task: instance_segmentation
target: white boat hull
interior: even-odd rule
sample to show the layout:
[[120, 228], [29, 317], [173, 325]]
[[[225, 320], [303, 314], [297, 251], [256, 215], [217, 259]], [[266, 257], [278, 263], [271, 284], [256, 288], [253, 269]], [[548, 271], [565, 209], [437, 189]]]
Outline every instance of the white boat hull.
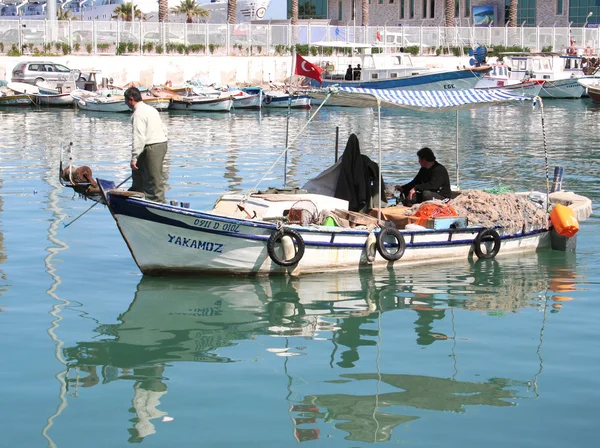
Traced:
[[19, 94], [15, 95], [0, 96], [0, 106], [28, 106], [34, 104], [33, 99], [30, 95], [24, 94]]
[[143, 102], [151, 106], [160, 111], [164, 111], [170, 108], [171, 102], [172, 101], [168, 98], [152, 98], [150, 99], [147, 98], [143, 99]]
[[[150, 202], [142, 199], [124, 197], [106, 190], [106, 181], [101, 181], [109, 208], [140, 270], [146, 275], [184, 275], [207, 274], [248, 275], [260, 274], [287, 273], [295, 275], [335, 271], [351, 271], [361, 269], [386, 268], [397, 265], [432, 263], [438, 263], [445, 260], [464, 259], [473, 256], [473, 241], [482, 228], [406, 231], [401, 231], [407, 245], [404, 254], [398, 261], [390, 262], [377, 254], [373, 262], [368, 261], [367, 241], [371, 231], [319, 226], [303, 227], [294, 225], [286, 227], [300, 234], [305, 246], [304, 254], [297, 263], [289, 267], [283, 267], [273, 261], [268, 252], [267, 245], [269, 238], [278, 229], [274, 223], [228, 217]], [[546, 228], [513, 235], [503, 235], [500, 228], [501, 244], [499, 255], [520, 252], [530, 252], [550, 245], [550, 236]]]
[[559, 80], [547, 81], [545, 82], [540, 92], [539, 96], [543, 98], [556, 98], [560, 99], [577, 98], [581, 98], [585, 93], [585, 88], [577, 81], [581, 78], [568, 78]]
[[246, 97], [233, 97], [234, 102], [233, 103], [233, 108], [238, 109], [260, 109], [262, 105], [262, 95], [257, 94], [255, 95], [250, 95]]
[[187, 99], [179, 100], [173, 99], [171, 105], [171, 109], [176, 110], [202, 111], [211, 112], [229, 112], [234, 102], [231, 99], [219, 98], [217, 99], [207, 99], [195, 100]]
[[[287, 109], [289, 106], [289, 95], [279, 96], [273, 96], [267, 93], [265, 93], [263, 101], [263, 107], [268, 108], [278, 108]], [[297, 97], [292, 97], [291, 103], [291, 108], [298, 109], [311, 109], [311, 98], [304, 96], [299, 96]]]
[[61, 94], [41, 94], [32, 95], [36, 104], [41, 105], [49, 106], [64, 107], [72, 105], [74, 101], [73, 97], [69, 93]]

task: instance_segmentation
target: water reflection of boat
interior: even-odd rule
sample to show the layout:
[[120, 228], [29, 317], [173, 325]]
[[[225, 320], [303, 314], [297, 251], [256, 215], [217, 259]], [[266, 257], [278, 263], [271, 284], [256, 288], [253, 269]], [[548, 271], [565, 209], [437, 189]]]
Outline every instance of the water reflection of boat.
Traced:
[[[331, 383], [326, 389], [315, 389], [314, 382], [305, 381], [295, 387], [294, 370], [308, 368], [291, 356], [282, 357], [291, 389], [298, 387], [288, 398], [297, 440], [312, 440], [320, 435], [312, 424], [321, 419], [348, 433], [349, 440], [386, 441], [395, 427], [420, 417], [420, 410], [462, 412], [470, 405], [510, 407], [517, 401], [528, 397], [528, 384], [537, 384], [531, 377], [512, 379], [492, 374], [477, 380], [459, 377], [457, 368], [451, 376], [438, 366], [433, 374], [390, 370], [382, 355], [383, 372], [370, 364], [374, 348], [379, 352], [383, 334], [393, 332], [398, 325], [381, 326], [382, 313], [397, 322], [412, 320], [418, 348], [433, 344], [442, 349], [444, 360], [460, 338], [443, 328], [455, 327], [455, 311], [477, 311], [483, 319], [504, 313], [511, 314], [529, 306], [546, 310], [550, 295], [545, 293], [550, 286], [558, 291], [574, 288], [570, 253], [547, 252], [503, 262], [493, 260], [442, 266], [434, 271], [408, 267], [400, 277], [365, 275], [316, 276], [296, 279], [283, 277], [236, 279], [227, 278], [195, 279], [142, 278], [129, 307], [118, 318], [118, 324], [102, 324], [95, 330], [100, 336], [64, 348], [68, 369], [69, 387], [96, 386], [117, 380], [133, 382], [133, 413], [132, 441], [156, 432], [153, 421], [169, 415], [161, 408], [161, 400], [168, 390], [167, 370], [176, 369], [179, 362], [224, 363], [255, 360], [256, 354], [242, 343], [260, 340], [260, 351], [286, 340], [285, 348], [270, 350], [265, 356], [323, 353], [327, 359], [327, 375], [313, 363], [311, 373], [319, 373], [318, 383]], [[368, 382], [377, 382], [377, 394], [365, 393]], [[293, 341], [314, 339], [309, 348]], [[337, 376], [328, 366], [347, 370]], [[399, 411], [398, 405], [412, 409]], [[361, 370], [348, 370], [360, 364]], [[453, 352], [451, 362], [458, 362]]]

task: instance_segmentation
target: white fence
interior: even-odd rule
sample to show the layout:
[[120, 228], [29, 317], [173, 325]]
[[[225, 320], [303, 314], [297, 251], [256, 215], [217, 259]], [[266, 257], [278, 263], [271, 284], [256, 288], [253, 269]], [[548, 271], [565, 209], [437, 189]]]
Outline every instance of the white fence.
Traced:
[[197, 24], [146, 22], [99, 21], [0, 20], [0, 53], [17, 52], [31, 53], [116, 54], [152, 54], [171, 53], [209, 55], [262, 55], [289, 54], [292, 45], [309, 45], [312, 55], [322, 52], [313, 44], [325, 41], [379, 45], [394, 49], [414, 47], [422, 54], [433, 54], [443, 49], [472, 47], [476, 45], [518, 47], [532, 51], [549, 50], [559, 52], [565, 51], [573, 39], [578, 47], [589, 47], [594, 51], [600, 47], [600, 29], [581, 28], [527, 27], [510, 28], [506, 27], [374, 27], [315, 25], [304, 25], [300, 26], [259, 24]]

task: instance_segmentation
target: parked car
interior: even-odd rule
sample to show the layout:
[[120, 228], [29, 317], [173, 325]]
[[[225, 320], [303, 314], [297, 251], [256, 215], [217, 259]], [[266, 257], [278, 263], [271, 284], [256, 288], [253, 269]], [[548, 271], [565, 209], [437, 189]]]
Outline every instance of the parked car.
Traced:
[[87, 80], [85, 75], [76, 69], [70, 69], [66, 66], [49, 61], [25, 61], [17, 64], [12, 71], [12, 82], [22, 82], [35, 85], [37, 82], [46, 81], [65, 81], [71, 73], [79, 80]]
[[[22, 44], [44, 44], [44, 33], [41, 31], [36, 31], [25, 28], [21, 29], [22, 37]], [[0, 37], [0, 41], [10, 44], [19, 44], [19, 29], [15, 28], [5, 31]]]
[[[144, 35], [144, 43], [149, 42], [156, 44], [162, 44], [162, 40], [161, 33], [157, 32], [149, 32]], [[177, 44], [184, 44], [184, 40], [176, 35], [171, 33], [166, 33], [165, 37], [166, 43]]]

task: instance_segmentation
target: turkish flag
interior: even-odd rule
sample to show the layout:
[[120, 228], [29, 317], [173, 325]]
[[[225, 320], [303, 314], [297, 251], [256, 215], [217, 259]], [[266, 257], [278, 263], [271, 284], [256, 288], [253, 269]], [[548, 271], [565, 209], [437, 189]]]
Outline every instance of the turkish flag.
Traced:
[[300, 54], [296, 53], [296, 61], [295, 74], [311, 78], [322, 84], [321, 74], [323, 71], [323, 69], [309, 62], [303, 58]]

